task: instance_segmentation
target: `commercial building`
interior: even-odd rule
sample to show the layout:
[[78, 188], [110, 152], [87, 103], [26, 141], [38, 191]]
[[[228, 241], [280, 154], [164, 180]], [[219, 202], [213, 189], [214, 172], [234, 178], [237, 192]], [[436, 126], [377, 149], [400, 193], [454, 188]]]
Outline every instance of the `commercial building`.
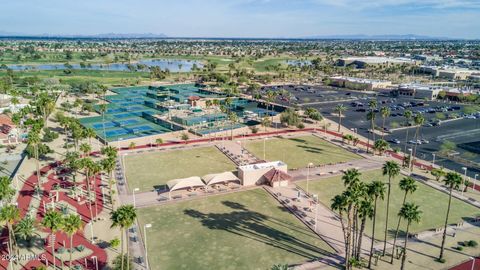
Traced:
[[480, 75], [480, 71], [463, 68], [453, 67], [446, 66], [448, 67], [426, 66], [418, 66], [417, 71], [422, 73], [431, 75], [434, 77], [438, 77], [447, 79], [452, 80], [464, 80], [468, 79], [473, 75]]
[[436, 86], [421, 84], [402, 84], [392, 91], [392, 94], [396, 96], [408, 97], [416, 99], [420, 99], [435, 100], [441, 92], [445, 90], [444, 88]]
[[340, 87], [355, 90], [360, 90], [371, 91], [377, 89], [382, 89], [386, 88], [391, 87], [392, 83], [389, 81], [376, 80], [359, 78], [337, 76], [335, 77], [331, 77], [329, 84], [332, 86]]
[[372, 56], [368, 57], [351, 57], [341, 58], [337, 60], [337, 66], [355, 66], [358, 68], [365, 68], [366, 66], [393, 65], [416, 64], [416, 61], [408, 58], [402, 58], [380, 57], [375, 57]]

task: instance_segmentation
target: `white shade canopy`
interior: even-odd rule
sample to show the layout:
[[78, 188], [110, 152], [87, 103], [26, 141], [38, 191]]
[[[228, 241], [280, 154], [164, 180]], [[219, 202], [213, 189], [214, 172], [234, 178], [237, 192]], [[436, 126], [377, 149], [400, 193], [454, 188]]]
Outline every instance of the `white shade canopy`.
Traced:
[[225, 172], [216, 174], [209, 174], [202, 177], [206, 185], [212, 185], [217, 183], [221, 183], [233, 181], [239, 181], [240, 183], [240, 179], [234, 174], [230, 171]]
[[171, 180], [167, 182], [167, 185], [170, 191], [176, 190], [184, 188], [201, 186], [205, 186], [205, 184], [201, 179], [201, 178], [197, 176], [196, 176], [191, 177]]

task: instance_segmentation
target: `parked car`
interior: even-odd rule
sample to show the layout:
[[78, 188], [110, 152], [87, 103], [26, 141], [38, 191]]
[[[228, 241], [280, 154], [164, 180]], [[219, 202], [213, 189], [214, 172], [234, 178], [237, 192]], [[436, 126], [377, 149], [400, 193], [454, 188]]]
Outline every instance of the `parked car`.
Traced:
[[396, 139], [392, 139], [388, 141], [395, 144], [400, 144], [401, 143], [400, 140]]

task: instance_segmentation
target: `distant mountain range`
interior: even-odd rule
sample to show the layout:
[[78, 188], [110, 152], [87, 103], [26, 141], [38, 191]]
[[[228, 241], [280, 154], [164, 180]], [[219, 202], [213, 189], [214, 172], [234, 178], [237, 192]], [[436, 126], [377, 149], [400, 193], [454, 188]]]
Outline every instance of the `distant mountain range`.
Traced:
[[281, 37], [275, 38], [241, 38], [229, 37], [219, 38], [197, 37], [169, 37], [164, 34], [142, 33], [109, 33], [85, 35], [79, 34], [72, 34], [68, 35], [64, 34], [29, 34], [4, 31], [0, 31], [0, 37], [26, 38], [30, 37], [37, 38], [95, 38], [102, 39], [100, 38], [111, 39], [148, 38], [172, 38], [203, 39], [267, 39], [280, 39], [287, 40], [292, 39], [296, 40], [311, 39], [318, 39], [357, 40], [453, 40], [453, 38], [445, 37], [439, 37], [413, 34], [395, 35], [367, 35], [363, 34], [343, 35], [319, 35], [296, 38]]
[[422, 35], [409, 34], [399, 35], [375, 35], [356, 34], [352, 35], [324, 35], [304, 37], [307, 39], [329, 39], [362, 40], [450, 40], [453, 38], [443, 37], [438, 37]]

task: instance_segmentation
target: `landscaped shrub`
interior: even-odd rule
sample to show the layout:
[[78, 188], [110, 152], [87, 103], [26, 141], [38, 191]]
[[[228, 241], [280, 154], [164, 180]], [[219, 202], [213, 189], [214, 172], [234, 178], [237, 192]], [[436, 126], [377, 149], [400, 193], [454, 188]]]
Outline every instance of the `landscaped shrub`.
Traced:
[[477, 247], [478, 245], [478, 244], [475, 240], [471, 240], [466, 242], [466, 246], [471, 247]]
[[60, 247], [57, 249], [57, 253], [60, 254], [61, 254], [65, 253], [66, 249], [64, 247]]
[[85, 246], [81, 245], [79, 245], [75, 248], [79, 251], [82, 252], [84, 249], [85, 251]]

